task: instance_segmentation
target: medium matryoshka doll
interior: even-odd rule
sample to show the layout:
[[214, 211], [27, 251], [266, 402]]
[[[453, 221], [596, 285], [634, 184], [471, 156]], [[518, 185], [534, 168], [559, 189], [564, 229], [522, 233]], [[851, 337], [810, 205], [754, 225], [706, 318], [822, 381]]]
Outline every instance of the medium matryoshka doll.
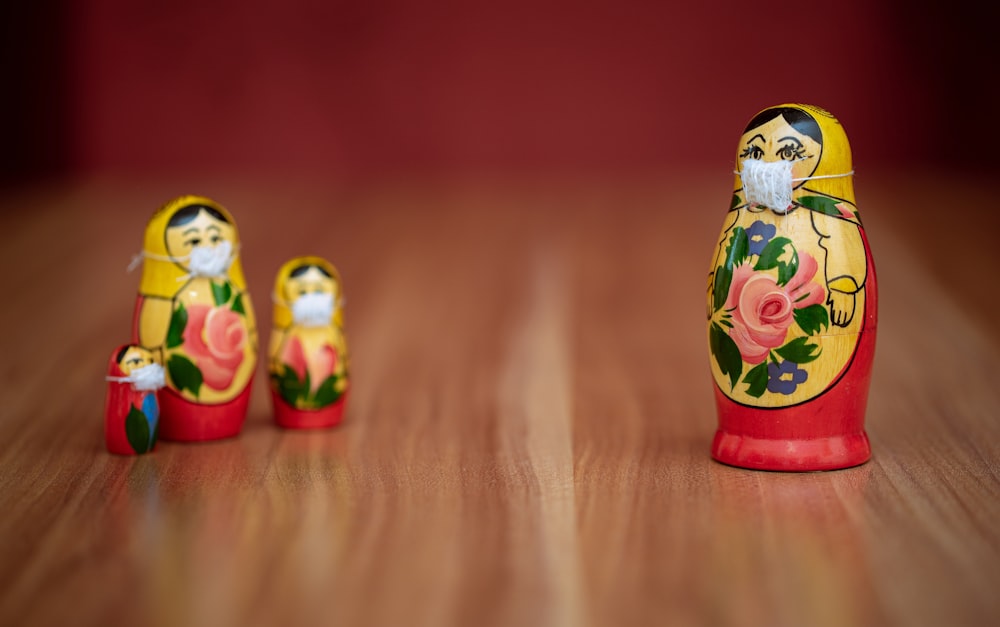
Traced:
[[257, 362], [257, 335], [254, 315], [239, 259], [239, 237], [233, 217], [221, 206], [205, 197], [185, 196], [169, 202], [152, 215], [145, 232], [143, 270], [133, 322], [134, 341], [159, 355], [166, 370], [166, 386], [160, 395], [161, 417], [160, 437], [170, 440], [197, 441], [237, 436], [246, 417], [251, 385]]
[[712, 445], [712, 456], [720, 462], [746, 468], [787, 471], [813, 471], [848, 467], [863, 463], [871, 457], [864, 421], [875, 344], [877, 299], [875, 271], [865, 232], [855, 205], [851, 153], [844, 129], [830, 113], [811, 105], [787, 104], [763, 110], [750, 121], [739, 142], [735, 191], [710, 268], [708, 295], [708, 334], [719, 426]]
[[109, 452], [122, 455], [133, 455], [146, 453], [153, 449], [158, 438], [159, 408], [156, 391], [164, 386], [164, 370], [156, 361], [153, 353], [135, 344], [126, 344], [116, 349], [110, 356], [106, 379], [108, 383], [105, 406], [105, 441]]
[[276, 424], [288, 428], [318, 428], [334, 426], [341, 422], [349, 389], [347, 348], [343, 330], [341, 287], [340, 277], [333, 265], [319, 257], [308, 256], [291, 259], [281, 267], [275, 280], [273, 326], [269, 349], [269, 369]]

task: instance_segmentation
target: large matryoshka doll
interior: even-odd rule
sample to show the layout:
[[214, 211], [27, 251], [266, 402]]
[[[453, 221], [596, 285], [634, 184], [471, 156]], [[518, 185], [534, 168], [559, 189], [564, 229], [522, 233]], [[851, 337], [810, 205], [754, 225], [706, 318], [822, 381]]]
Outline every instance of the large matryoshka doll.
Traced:
[[712, 445], [713, 458], [727, 464], [754, 469], [807, 471], [842, 468], [864, 463], [871, 455], [864, 420], [875, 345], [877, 296], [875, 272], [866, 236], [855, 204], [851, 152], [844, 129], [830, 113], [813, 106], [787, 104], [763, 110], [748, 123], [738, 146], [735, 190], [710, 267], [708, 295], [708, 335], [719, 427]]
[[166, 370], [166, 386], [160, 393], [161, 424], [159, 437], [170, 440], [197, 441], [237, 436], [245, 420], [257, 358], [257, 335], [254, 314], [239, 260], [239, 237], [233, 217], [221, 206], [205, 197], [185, 196], [168, 202], [151, 217], [145, 232], [143, 269], [133, 324], [134, 341], [159, 355]]
[[107, 388], [105, 407], [105, 438], [107, 450], [112, 453], [123, 455], [134, 455], [146, 453], [153, 449], [158, 438], [159, 410], [157, 391], [164, 386], [164, 374], [162, 366], [157, 362], [152, 352], [132, 343], [117, 348], [110, 356], [106, 378]]
[[269, 347], [269, 369], [276, 424], [288, 428], [318, 428], [335, 426], [341, 422], [348, 393], [348, 353], [343, 328], [341, 286], [340, 277], [333, 265], [320, 257], [306, 256], [292, 259], [279, 268], [274, 287], [273, 329]]

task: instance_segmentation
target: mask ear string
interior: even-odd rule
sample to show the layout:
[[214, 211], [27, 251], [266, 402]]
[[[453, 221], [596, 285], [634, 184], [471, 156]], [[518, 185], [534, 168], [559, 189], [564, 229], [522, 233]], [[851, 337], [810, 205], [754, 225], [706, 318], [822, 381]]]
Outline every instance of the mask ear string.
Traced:
[[192, 255], [188, 255], [181, 257], [176, 257], [160, 255], [143, 250], [133, 256], [127, 268], [127, 272], [131, 272], [143, 262], [144, 258], [168, 262], [183, 262], [189, 260]]
[[[855, 175], [855, 171], [853, 169], [845, 173], [824, 175], [820, 175], [790, 179], [794, 182], [801, 182], [810, 180], [827, 179], [847, 177]], [[733, 173], [743, 178], [742, 171], [733, 169]]]
[[825, 179], [840, 178], [844, 177], [853, 176], [856, 171], [852, 170], [845, 173], [838, 174], [820, 175], [798, 178], [790, 179], [794, 182], [799, 182], [811, 180]]
[[[134, 254], [127, 267], [127, 272], [131, 274], [146, 258], [166, 262], [182, 263], [190, 260], [192, 255], [188, 255], [177, 257], [165, 255], [161, 255], [143, 250], [138, 253]], [[233, 262], [238, 255], [241, 245], [237, 244], [233, 249], [231, 253], [231, 258]], [[194, 276], [189, 273], [177, 278], [178, 281], [184, 281]]]

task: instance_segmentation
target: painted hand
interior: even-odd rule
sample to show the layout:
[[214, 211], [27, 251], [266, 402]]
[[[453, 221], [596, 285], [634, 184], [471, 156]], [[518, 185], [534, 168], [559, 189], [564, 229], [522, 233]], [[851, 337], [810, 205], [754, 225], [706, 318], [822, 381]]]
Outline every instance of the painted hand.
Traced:
[[831, 290], [827, 301], [830, 311], [830, 315], [831, 323], [840, 327], [846, 327], [852, 320], [854, 316], [856, 304], [856, 295]]

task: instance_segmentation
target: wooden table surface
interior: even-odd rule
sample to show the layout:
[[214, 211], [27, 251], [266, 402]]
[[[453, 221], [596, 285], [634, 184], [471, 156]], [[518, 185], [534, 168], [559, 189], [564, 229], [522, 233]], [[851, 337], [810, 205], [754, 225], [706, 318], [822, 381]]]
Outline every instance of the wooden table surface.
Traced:
[[[788, 474], [741, 470], [713, 462], [708, 454], [715, 421], [703, 311], [707, 266], [729, 198], [731, 178], [724, 167], [671, 177], [340, 183], [286, 180], [144, 181], [105, 178], [8, 192], [0, 203], [1, 258], [6, 278], [0, 424], [0, 625], [570, 625], [983, 625], [1000, 623], [1000, 398], [995, 193], [982, 179], [860, 170], [855, 186], [880, 278], [880, 327], [867, 421], [874, 457], [862, 467], [828, 473]], [[293, 255], [313, 253], [331, 258], [343, 274], [354, 386], [344, 425], [328, 432], [289, 432], [273, 427], [263, 363], [259, 367], [247, 422], [239, 438], [204, 444], [162, 443], [146, 457], [116, 457], [104, 451], [102, 424], [106, 359], [128, 337], [138, 274], [125, 271], [152, 210], [182, 192], [207, 194], [234, 212], [242, 235], [244, 264], [264, 340], [269, 332], [271, 283], [279, 265]]]

